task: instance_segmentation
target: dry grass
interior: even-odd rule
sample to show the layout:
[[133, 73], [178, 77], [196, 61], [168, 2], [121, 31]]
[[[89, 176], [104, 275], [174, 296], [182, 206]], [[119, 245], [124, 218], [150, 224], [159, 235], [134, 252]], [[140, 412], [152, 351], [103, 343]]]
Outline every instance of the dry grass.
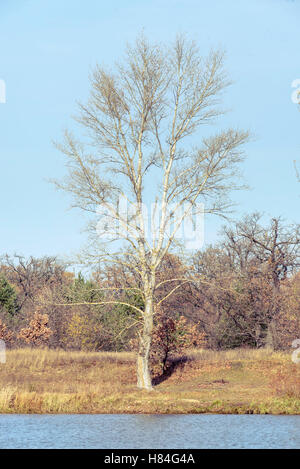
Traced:
[[283, 366], [277, 370], [273, 374], [271, 384], [277, 395], [290, 398], [295, 398], [300, 400], [300, 366], [296, 364], [292, 363], [287, 366]]
[[[161, 381], [152, 392], [139, 391], [136, 387], [135, 357], [133, 353], [119, 353], [67, 352], [59, 350], [35, 349], [8, 350], [6, 364], [0, 364], [0, 412], [5, 413], [200, 413], [204, 412], [221, 413], [279, 413], [300, 414], [300, 399], [296, 392], [290, 392], [299, 388], [298, 374], [300, 366], [291, 364], [291, 356], [287, 353], [272, 352], [265, 350], [232, 350], [224, 352], [216, 352], [205, 350], [190, 351], [183, 362], [174, 363], [173, 373], [166, 379]], [[279, 386], [282, 381], [282, 376], [289, 376], [288, 393]]]

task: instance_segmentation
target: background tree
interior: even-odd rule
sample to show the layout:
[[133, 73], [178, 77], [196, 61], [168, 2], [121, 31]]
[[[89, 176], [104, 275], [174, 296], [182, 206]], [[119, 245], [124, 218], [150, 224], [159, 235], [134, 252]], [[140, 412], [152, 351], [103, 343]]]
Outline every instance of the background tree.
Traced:
[[296, 285], [292, 278], [299, 268], [299, 225], [288, 226], [279, 218], [274, 218], [268, 225], [262, 225], [260, 214], [251, 214], [235, 224], [223, 228], [221, 241], [215, 246], [211, 246], [194, 254], [191, 260], [195, 273], [194, 294], [194, 317], [198, 316], [209, 339], [209, 345], [214, 348], [245, 346], [258, 347], [266, 346], [278, 348], [283, 342], [283, 324], [291, 326], [287, 311], [289, 310], [286, 291], [297, 291], [290, 285]]
[[300, 276], [298, 271], [296, 274], [283, 283], [281, 287], [282, 305], [280, 312], [276, 320], [276, 330], [277, 334], [278, 348], [283, 349], [290, 349], [293, 340], [299, 337], [300, 327]]
[[63, 283], [65, 271], [65, 267], [54, 257], [50, 257], [46, 256], [42, 258], [36, 258], [31, 256], [27, 259], [23, 256], [16, 254], [13, 256], [6, 255], [2, 257], [2, 269], [8, 280], [16, 287], [18, 294], [18, 300], [20, 308], [30, 311], [36, 307], [36, 300], [43, 288], [47, 288], [58, 289]]
[[0, 311], [4, 312], [5, 315], [13, 316], [18, 312], [19, 308], [17, 301], [17, 295], [15, 290], [13, 287], [7, 280], [4, 276], [0, 274]]
[[[155, 291], [159, 266], [174, 243], [175, 237], [185, 218], [198, 208], [197, 202], [204, 202], [208, 213], [224, 214], [230, 206], [228, 195], [231, 190], [241, 187], [234, 182], [238, 172], [238, 164], [244, 159], [241, 148], [248, 139], [248, 133], [237, 129], [219, 130], [217, 134], [203, 138], [200, 144], [193, 137], [201, 126], [210, 122], [223, 113], [218, 106], [222, 93], [229, 84], [223, 65], [223, 54], [219, 51], [211, 51], [207, 57], [202, 57], [195, 44], [179, 36], [171, 47], [152, 45], [143, 37], [139, 37], [133, 47], [127, 48], [125, 61], [116, 66], [114, 73], [104, 70], [99, 64], [92, 75], [90, 99], [86, 105], [82, 104], [78, 122], [88, 133], [87, 140], [78, 141], [71, 133], [66, 132], [64, 144], [57, 145], [67, 158], [68, 173], [64, 181], [57, 183], [58, 187], [73, 194], [74, 205], [89, 213], [96, 213], [99, 206], [108, 210], [107, 219], [121, 227], [121, 232], [110, 231], [112, 246], [96, 253], [97, 263], [100, 259], [124, 265], [124, 259], [119, 256], [119, 243], [113, 248], [114, 242], [121, 239], [139, 278], [140, 291], [144, 301], [144, 308], [135, 308], [142, 323], [137, 363], [138, 387], [148, 389], [152, 387], [149, 366], [149, 358], [155, 309]], [[154, 236], [149, 239], [143, 215], [143, 204], [150, 201], [146, 189], [150, 187], [156, 212], [160, 214]], [[132, 209], [129, 217], [118, 209], [120, 197], [128, 203]], [[175, 287], [170, 286], [169, 295]]]
[[7, 278], [16, 292], [18, 308], [18, 314], [14, 316], [13, 324], [10, 320], [8, 323], [16, 332], [21, 327], [25, 327], [32, 317], [32, 312], [35, 311], [43, 304], [43, 312], [48, 315], [50, 326], [53, 332], [49, 341], [49, 345], [56, 347], [64, 347], [64, 337], [67, 323], [71, 316], [61, 308], [54, 306], [60, 301], [64, 301], [66, 291], [73, 280], [74, 274], [66, 271], [66, 266], [59, 262], [56, 257], [45, 256], [41, 258], [36, 258], [32, 256], [27, 258], [17, 254], [13, 256], [4, 255], [1, 259], [2, 262], [0, 270]]
[[274, 218], [270, 221], [269, 226], [263, 227], [260, 222], [261, 218], [261, 214], [255, 213], [244, 219], [235, 226], [236, 236], [231, 231], [232, 239], [232, 243], [239, 239], [246, 240], [251, 246], [251, 253], [253, 258], [261, 263], [261, 268], [267, 277], [271, 282], [273, 292], [272, 297], [272, 312], [268, 328], [267, 345], [272, 348], [277, 348], [276, 329], [275, 323], [280, 311], [280, 288], [283, 281], [294, 272], [299, 265], [300, 257], [300, 225], [285, 226], [281, 217]]
[[[137, 313], [144, 305], [143, 298], [138, 289], [132, 286], [133, 282], [130, 271], [113, 266], [106, 266], [102, 270], [98, 269], [92, 273], [91, 280], [86, 280], [80, 272], [61, 300], [66, 300], [73, 306], [69, 311], [69, 321], [65, 336], [65, 342], [68, 347], [73, 343], [72, 347], [94, 350], [111, 350], [118, 351], [126, 349], [128, 342], [137, 330], [133, 327], [140, 322]], [[113, 293], [115, 300], [110, 302]], [[120, 287], [121, 283], [128, 287]]]

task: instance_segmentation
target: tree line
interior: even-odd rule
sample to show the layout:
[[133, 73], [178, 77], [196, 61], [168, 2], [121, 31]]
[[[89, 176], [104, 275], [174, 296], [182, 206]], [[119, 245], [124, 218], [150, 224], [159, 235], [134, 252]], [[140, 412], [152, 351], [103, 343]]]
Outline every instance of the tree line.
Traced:
[[[154, 331], [152, 338], [152, 356], [157, 356], [164, 368], [169, 357], [188, 347], [205, 347], [217, 350], [239, 347], [286, 349], [290, 347], [292, 341], [300, 335], [300, 275], [299, 268], [300, 238], [299, 225], [287, 226], [281, 218], [272, 218], [268, 225], [263, 225], [259, 214], [255, 213], [230, 226], [224, 227], [218, 243], [192, 253], [170, 253], [166, 255], [159, 268], [155, 293]], [[54, 257], [35, 258], [2, 256], [0, 271], [0, 336], [10, 347], [43, 345], [70, 350], [116, 351], [137, 350], [139, 337], [143, 324], [140, 310], [144, 310], [145, 302], [139, 287], [139, 279], [133, 266], [101, 264], [87, 276], [76, 275]], [[113, 292], [115, 301], [109, 302]]]

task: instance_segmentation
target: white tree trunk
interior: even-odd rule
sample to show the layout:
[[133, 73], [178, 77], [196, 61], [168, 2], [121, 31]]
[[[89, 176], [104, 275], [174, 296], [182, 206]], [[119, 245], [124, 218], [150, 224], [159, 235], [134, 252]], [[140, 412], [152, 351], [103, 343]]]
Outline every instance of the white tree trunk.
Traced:
[[142, 334], [141, 333], [137, 361], [137, 386], [142, 389], [152, 390], [152, 383], [150, 369], [149, 364], [150, 350], [152, 337], [153, 323], [153, 301], [152, 297], [150, 298], [146, 298], [145, 306], [144, 323]]

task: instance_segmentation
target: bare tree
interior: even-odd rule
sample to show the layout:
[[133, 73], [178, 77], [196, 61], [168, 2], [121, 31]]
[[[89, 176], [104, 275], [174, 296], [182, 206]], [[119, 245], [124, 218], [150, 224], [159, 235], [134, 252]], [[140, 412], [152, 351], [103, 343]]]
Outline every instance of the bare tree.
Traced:
[[[162, 261], [176, 240], [176, 235], [187, 217], [197, 213], [200, 201], [205, 203], [205, 212], [223, 215], [231, 206], [228, 195], [231, 190], [243, 187], [235, 180], [238, 175], [238, 165], [243, 159], [242, 147], [248, 139], [248, 132], [232, 129], [220, 131], [215, 136], [203, 137], [200, 144], [196, 133], [202, 125], [209, 123], [224, 112], [218, 108], [221, 94], [229, 84], [223, 65], [223, 52], [211, 51], [207, 57], [202, 57], [195, 44], [179, 36], [170, 48], [151, 44], [141, 35], [132, 47], [128, 47], [125, 60], [117, 65], [114, 73], [104, 70], [99, 64], [92, 75], [90, 99], [86, 105], [81, 104], [77, 120], [88, 135], [79, 141], [70, 133], [66, 131], [64, 143], [57, 145], [67, 158], [68, 173], [64, 181], [57, 183], [58, 187], [73, 194], [74, 206], [88, 212], [96, 213], [99, 206], [106, 208], [110, 220], [119, 224], [123, 230], [110, 239], [111, 247], [97, 252], [98, 260], [126, 263], [123, 250], [120, 257], [117, 241], [122, 238], [130, 264], [140, 279], [140, 290], [144, 300], [144, 309], [134, 307], [140, 314], [141, 327], [137, 366], [138, 388], [152, 389], [149, 367], [149, 356], [155, 309], [155, 292], [157, 285], [157, 272]], [[160, 215], [154, 236], [149, 239], [143, 212], [144, 205], [152, 195], [154, 211]], [[120, 197], [134, 208], [129, 216], [118, 209]], [[170, 283], [169, 295], [180, 286]], [[112, 298], [105, 303], [117, 301]]]
[[65, 268], [55, 257], [49, 257], [45, 256], [41, 258], [35, 258], [31, 256], [26, 259], [24, 256], [16, 254], [13, 257], [6, 254], [1, 259], [2, 264], [1, 268], [8, 278], [17, 288], [19, 293], [18, 298], [21, 309], [27, 306], [31, 309], [35, 304], [37, 296], [44, 287], [52, 286], [56, 288], [63, 283], [63, 279]]
[[261, 221], [262, 215], [258, 213], [253, 214], [245, 217], [241, 222], [237, 223], [234, 230], [229, 229], [225, 231], [227, 238], [227, 244], [236, 249], [244, 250], [244, 256], [247, 256], [247, 262], [250, 263], [251, 259], [265, 265], [270, 272], [275, 289], [279, 289], [280, 281], [286, 279], [289, 274], [294, 273], [299, 264], [300, 258], [300, 225], [296, 224], [292, 225], [284, 225], [282, 217], [276, 217], [272, 218], [267, 226], [262, 226]]
[[270, 278], [273, 291], [272, 300], [271, 315], [267, 341], [267, 345], [271, 347], [276, 347], [276, 339], [275, 320], [279, 313], [280, 308], [278, 300], [281, 282], [296, 271], [300, 264], [300, 225], [296, 224], [288, 226], [285, 226], [281, 217], [272, 218], [268, 226], [262, 226], [261, 221], [262, 215], [258, 213], [253, 214], [245, 217], [241, 222], [237, 223], [234, 229], [224, 229], [224, 233], [226, 237], [225, 246], [230, 250], [234, 252], [239, 261], [241, 270], [245, 269], [247, 265], [251, 267], [251, 263], [260, 264], [266, 276]]

